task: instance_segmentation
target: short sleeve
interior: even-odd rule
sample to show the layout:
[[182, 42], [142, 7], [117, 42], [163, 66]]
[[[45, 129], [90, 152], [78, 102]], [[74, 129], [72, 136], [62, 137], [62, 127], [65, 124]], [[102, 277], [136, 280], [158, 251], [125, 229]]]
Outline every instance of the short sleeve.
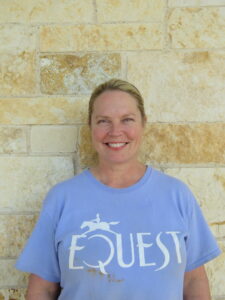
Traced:
[[206, 263], [214, 258], [220, 254], [221, 252], [213, 235], [207, 223], [197, 202], [190, 191], [189, 199], [191, 207], [191, 214], [189, 215], [188, 226], [188, 235], [186, 241], [187, 256], [187, 260], [186, 271], [190, 271]]
[[48, 212], [49, 207], [48, 202], [49, 198], [52, 197], [50, 192], [44, 201], [48, 205], [44, 205], [38, 220], [33, 231], [16, 263], [15, 267], [21, 271], [32, 273], [46, 280], [53, 282], [60, 282], [60, 273], [58, 260], [57, 251], [55, 243], [55, 231], [56, 225], [52, 218]]

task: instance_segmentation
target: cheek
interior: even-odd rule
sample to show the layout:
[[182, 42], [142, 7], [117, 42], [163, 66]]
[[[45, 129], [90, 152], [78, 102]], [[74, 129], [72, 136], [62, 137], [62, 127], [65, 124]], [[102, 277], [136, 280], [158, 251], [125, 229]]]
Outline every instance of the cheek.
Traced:
[[93, 128], [91, 131], [92, 140], [93, 142], [96, 141], [100, 141], [105, 137], [106, 133], [107, 133], [105, 129], [101, 128]]
[[131, 138], [137, 139], [141, 139], [143, 134], [143, 129], [141, 128], [133, 128], [129, 130], [129, 134]]

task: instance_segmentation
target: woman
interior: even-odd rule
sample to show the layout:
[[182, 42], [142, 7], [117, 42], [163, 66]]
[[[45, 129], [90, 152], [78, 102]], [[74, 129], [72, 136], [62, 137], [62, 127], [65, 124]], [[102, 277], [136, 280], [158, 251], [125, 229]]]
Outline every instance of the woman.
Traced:
[[53, 187], [46, 197], [37, 225], [17, 263], [18, 269], [31, 273], [27, 294], [27, 300], [61, 299], [66, 300], [111, 300], [140, 300], [175, 300], [188, 299], [209, 300], [210, 295], [207, 277], [204, 268], [204, 263], [219, 255], [220, 251], [204, 219], [197, 203], [187, 186], [179, 180], [164, 174], [138, 161], [138, 155], [146, 119], [142, 97], [137, 89], [128, 82], [113, 79], [97, 87], [90, 98], [89, 107], [89, 123], [93, 145], [98, 154], [98, 164], [74, 177]]

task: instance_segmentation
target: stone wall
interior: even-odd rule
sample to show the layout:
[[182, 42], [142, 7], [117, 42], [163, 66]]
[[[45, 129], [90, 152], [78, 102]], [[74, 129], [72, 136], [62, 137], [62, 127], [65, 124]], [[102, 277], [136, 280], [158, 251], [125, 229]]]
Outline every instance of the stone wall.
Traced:
[[49, 188], [57, 182], [72, 176], [95, 160], [95, 154], [91, 150], [88, 130], [86, 124], [86, 111], [89, 94], [94, 86], [107, 79], [114, 77], [124, 78], [132, 82], [142, 91], [145, 98], [148, 121], [142, 150], [141, 159], [158, 168], [185, 181], [195, 193], [208, 222], [224, 252], [219, 258], [206, 265], [214, 300], [225, 300], [225, 105], [225, 87], [224, 83], [225, 71], [225, 37], [224, 33], [225, 17], [225, 0], [53, 0], [2, 0], [0, 6], [0, 151], [0, 300], [23, 299], [28, 276], [16, 271], [13, 265], [35, 223], [44, 196]]

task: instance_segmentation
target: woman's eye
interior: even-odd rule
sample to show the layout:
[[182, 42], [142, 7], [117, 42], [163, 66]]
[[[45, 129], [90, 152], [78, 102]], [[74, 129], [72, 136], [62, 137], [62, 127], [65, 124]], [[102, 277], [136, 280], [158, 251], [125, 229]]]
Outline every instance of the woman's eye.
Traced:
[[127, 122], [134, 121], [134, 119], [132, 118], [126, 118], [122, 121]]
[[108, 121], [104, 119], [101, 119], [97, 121], [97, 124], [106, 123]]

